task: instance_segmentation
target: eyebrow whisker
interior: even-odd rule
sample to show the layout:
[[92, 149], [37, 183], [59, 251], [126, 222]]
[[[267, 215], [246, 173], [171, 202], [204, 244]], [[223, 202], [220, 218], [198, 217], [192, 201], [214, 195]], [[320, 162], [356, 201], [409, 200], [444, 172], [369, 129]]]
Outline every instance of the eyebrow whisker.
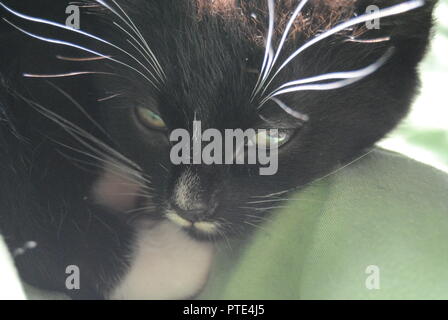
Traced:
[[275, 73], [271, 78], [265, 87], [263, 94], [269, 86], [279, 73], [296, 57], [301, 53], [312, 46], [321, 41], [339, 32], [362, 23], [373, 20], [395, 15], [403, 13], [419, 8], [425, 4], [425, 0], [409, 0], [409, 1], [388, 7], [376, 12], [364, 14], [351, 19], [338, 25], [323, 33], [319, 35], [307, 42], [299, 48], [285, 60], [283, 64], [279, 67]]
[[[289, 82], [281, 86], [275, 90], [264, 99], [262, 101], [260, 107], [273, 97], [292, 92], [310, 90], [328, 90], [340, 88], [356, 82], [372, 74], [382, 67], [392, 56], [395, 50], [392, 46], [376, 61], [365, 68], [352, 71], [340, 72], [335, 72]], [[335, 80], [338, 79], [344, 79], [341, 81], [310, 85], [304, 85], [327, 80]]]
[[260, 85], [262, 87], [264, 84], [267, 78], [270, 74], [282, 50], [285, 43], [290, 30], [294, 22], [302, 11], [303, 7], [307, 4], [309, 0], [302, 0], [297, 7], [290, 18], [280, 41], [279, 45], [277, 49], [274, 57], [272, 61], [267, 68], [262, 82]]
[[113, 73], [104, 72], [92, 71], [81, 71], [77, 72], [73, 72], [57, 74], [41, 74], [23, 73], [23, 76], [29, 78], [55, 78], [70, 77], [82, 75], [96, 74], [109, 75], [116, 75]]
[[157, 85], [146, 75], [134, 67], [122, 61], [118, 60], [106, 55], [88, 48], [69, 42], [64, 41], [45, 37], [34, 34], [19, 27], [14, 24], [5, 18], [2, 19], [21, 32], [29, 36], [42, 41], [50, 43], [62, 45], [71, 47], [87, 52], [94, 54], [124, 66], [136, 72], [143, 77], [153, 86], [158, 89], [159, 89]]
[[[127, 51], [112, 43], [97, 36], [81, 30], [78, 30], [62, 24], [44, 19], [30, 16], [17, 12], [0, 2], [0, 6], [1, 6], [9, 12], [15, 16], [25, 20], [38, 23], [52, 26], [58, 28], [73, 32], [98, 41], [102, 43], [106, 44], [122, 52], [128, 56], [135, 61], [147, 71], [150, 76], [154, 78], [155, 81], [159, 82], [158, 78], [140, 61], [133, 55]], [[4, 18], [3, 19], [7, 22], [13, 26], [17, 29], [31, 36], [33, 34], [29, 33], [23, 31], [25, 31]], [[113, 59], [109, 56], [106, 56], [111, 60]], [[105, 54], [101, 56], [106, 57]], [[155, 67], [151, 65], [152, 69]]]
[[[100, 57], [96, 56], [90, 57], [83, 57], [79, 58], [75, 57], [69, 57], [58, 55], [55, 57], [60, 60], [67, 61], [81, 62], [86, 61], [94, 61], [108, 59], [105, 57]], [[109, 58], [112, 56], [106, 56]]]
[[147, 50], [146, 51], [148, 55], [152, 58], [155, 63], [156, 66], [163, 75], [164, 73], [163, 68], [162, 68], [155, 55], [144, 38], [139, 30], [133, 22], [128, 15], [116, 1], [112, 0], [112, 1], [126, 17], [129, 20], [127, 20], [118, 12], [104, 1], [100, 0], [95, 0], [95, 2], [99, 3], [110, 11], [126, 24], [136, 35], [141, 41], [145, 46]]
[[265, 71], [269, 66], [271, 59], [273, 59], [272, 54], [273, 53], [272, 46], [272, 40], [274, 32], [275, 16], [275, 6], [273, 0], [268, 0], [269, 16], [269, 20], [268, 33], [266, 41], [266, 45], [264, 57], [261, 70], [256, 84], [253, 92], [252, 93], [252, 100], [262, 87], [265, 80]]
[[308, 115], [302, 113], [295, 110], [294, 110], [285, 104], [285, 103], [278, 99], [273, 97], [273, 98], [270, 99], [274, 102], [282, 109], [288, 114], [299, 120], [306, 122], [310, 121], [308, 120], [310, 119]]

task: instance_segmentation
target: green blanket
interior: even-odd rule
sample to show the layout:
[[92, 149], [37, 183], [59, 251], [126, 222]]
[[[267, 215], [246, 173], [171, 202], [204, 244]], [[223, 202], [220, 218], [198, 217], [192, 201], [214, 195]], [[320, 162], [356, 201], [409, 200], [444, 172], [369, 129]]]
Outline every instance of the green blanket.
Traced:
[[[207, 287], [199, 298], [204, 299], [378, 299], [412, 298], [425, 299], [448, 298], [448, 178], [446, 174], [397, 154], [380, 150], [376, 150], [357, 162], [309, 186], [305, 190], [289, 197], [288, 207], [277, 212], [246, 241], [235, 241], [221, 244]], [[0, 257], [0, 271], [7, 270], [8, 274], [0, 272], [0, 284], [15, 277], [10, 265], [5, 267], [5, 259]], [[30, 288], [25, 288], [29, 298], [61, 298], [57, 295], [45, 294]], [[7, 288], [17, 288], [17, 283], [9, 286], [0, 285], [0, 298]]]
[[238, 244], [232, 244], [236, 249], [222, 250], [207, 288], [200, 298], [209, 299], [424, 299], [448, 298], [448, 176], [441, 172], [394, 153], [376, 150], [361, 160], [310, 186], [305, 190], [292, 197], [288, 207], [276, 213], [271, 222], [256, 232], [252, 240], [238, 249]]

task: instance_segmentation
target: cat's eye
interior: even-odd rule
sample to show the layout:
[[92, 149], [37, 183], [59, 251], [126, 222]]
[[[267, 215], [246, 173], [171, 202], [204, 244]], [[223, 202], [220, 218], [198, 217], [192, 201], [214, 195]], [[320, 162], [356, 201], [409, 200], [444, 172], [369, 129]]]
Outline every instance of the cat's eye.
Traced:
[[137, 108], [136, 112], [138, 116], [138, 117], [143, 124], [151, 129], [160, 130], [164, 130], [166, 129], [166, 125], [162, 118], [158, 114], [147, 108], [143, 108], [139, 107], [141, 108]]
[[250, 146], [255, 144], [262, 148], [267, 149], [274, 149], [278, 148], [282, 146], [288, 142], [291, 136], [286, 130], [279, 130], [276, 132], [269, 130], [260, 130], [256, 135], [254, 141], [251, 141], [247, 144]]

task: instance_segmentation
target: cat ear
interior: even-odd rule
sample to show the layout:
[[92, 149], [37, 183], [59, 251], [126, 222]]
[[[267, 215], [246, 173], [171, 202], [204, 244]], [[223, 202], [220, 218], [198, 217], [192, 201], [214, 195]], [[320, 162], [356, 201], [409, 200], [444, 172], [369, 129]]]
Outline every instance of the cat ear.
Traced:
[[410, 10], [386, 17], [381, 18], [367, 22], [365, 26], [367, 30], [366, 34], [386, 37], [390, 37], [392, 42], [408, 40], [416, 40], [421, 39], [426, 41], [433, 23], [432, 13], [437, 0], [358, 0], [356, 11], [358, 15], [368, 13], [385, 11], [392, 7], [403, 10], [410, 9]]
[[[363, 28], [363, 32], [356, 38], [360, 39], [387, 39], [387, 43], [395, 47], [396, 51], [395, 56], [404, 64], [409, 63], [413, 66], [422, 59], [429, 43], [433, 22], [433, 9], [438, 0], [358, 0], [356, 11], [357, 15], [361, 15], [367, 13], [386, 11], [393, 7], [401, 9], [403, 12], [367, 22]], [[411, 8], [411, 10], [404, 10]]]

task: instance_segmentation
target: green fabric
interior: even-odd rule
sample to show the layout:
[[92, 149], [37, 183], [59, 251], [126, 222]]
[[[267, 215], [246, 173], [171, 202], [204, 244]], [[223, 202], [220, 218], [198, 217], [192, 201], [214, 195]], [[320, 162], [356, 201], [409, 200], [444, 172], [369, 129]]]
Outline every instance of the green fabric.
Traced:
[[[448, 298], [448, 178], [446, 174], [397, 154], [386, 151], [376, 150], [361, 160], [314, 184], [292, 197], [288, 207], [276, 213], [266, 225], [255, 233], [248, 243], [231, 243], [232, 249], [221, 248], [207, 287], [199, 299], [429, 299]], [[366, 268], [371, 265], [378, 266], [380, 273], [380, 290], [370, 290], [366, 288]]]

